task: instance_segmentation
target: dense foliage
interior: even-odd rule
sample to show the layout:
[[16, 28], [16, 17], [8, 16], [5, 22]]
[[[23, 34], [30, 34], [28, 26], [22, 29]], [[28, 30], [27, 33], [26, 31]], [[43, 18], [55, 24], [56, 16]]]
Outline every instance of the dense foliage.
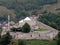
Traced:
[[40, 21], [54, 28], [58, 30], [60, 30], [60, 15], [51, 13], [45, 13], [41, 15], [38, 19]]
[[25, 10], [30, 10], [38, 8], [36, 7], [39, 6], [47, 4], [52, 4], [57, 2], [57, 0], [0, 0], [0, 5], [1, 5], [5, 6], [10, 9], [15, 9], [20, 8], [20, 10], [27, 9]]
[[[40, 10], [42, 8], [42, 5], [45, 5], [45, 4], [54, 4], [54, 3], [57, 3], [57, 0], [0, 0], [0, 6], [4, 6], [4, 7], [7, 7], [10, 10], [10, 9], [14, 11], [15, 14], [16, 14], [15, 20], [14, 21], [16, 20], [17, 22], [20, 19], [30, 15], [31, 14], [31, 11], [32, 13], [35, 12], [36, 10]], [[0, 20], [3, 19], [2, 21], [4, 21], [7, 20], [6, 17], [1, 17]], [[6, 14], [4, 14], [5, 16]], [[3, 13], [5, 13], [3, 12]], [[28, 12], [30, 12], [28, 13]], [[27, 11], [28, 11], [28, 12]], [[33, 12], [32, 11], [33, 11]], [[11, 14], [10, 14], [11, 15]]]
[[30, 28], [31, 29], [29, 24], [25, 23], [22, 27], [16, 28], [15, 27], [11, 28], [11, 31], [14, 32], [22, 32], [26, 33], [30, 32]]
[[15, 32], [22, 32], [22, 28], [21, 27], [17, 28], [14, 27], [10, 29], [12, 30], [10, 31]]
[[30, 32], [31, 29], [29, 24], [27, 23], [25, 23], [22, 28], [22, 31], [26, 33]]
[[8, 45], [10, 42], [12, 38], [12, 37], [9, 33], [8, 31], [7, 34], [1, 37], [0, 40], [0, 45]]

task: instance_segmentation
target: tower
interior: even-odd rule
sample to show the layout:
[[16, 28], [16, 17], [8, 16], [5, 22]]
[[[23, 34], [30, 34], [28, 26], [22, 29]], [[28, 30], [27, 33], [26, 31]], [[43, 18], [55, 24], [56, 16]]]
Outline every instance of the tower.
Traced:
[[10, 15], [8, 15], [8, 31], [10, 31]]

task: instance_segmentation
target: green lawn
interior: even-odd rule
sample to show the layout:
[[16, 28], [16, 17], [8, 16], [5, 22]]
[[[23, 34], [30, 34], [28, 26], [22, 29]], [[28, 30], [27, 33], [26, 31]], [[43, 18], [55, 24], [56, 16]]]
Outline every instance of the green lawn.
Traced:
[[[57, 41], [56, 40], [52, 40], [48, 41], [50, 40], [44, 40], [34, 39], [31, 39], [27, 40], [22, 40], [24, 41], [26, 45], [57, 45]], [[13, 45], [17, 45], [19, 40], [21, 41], [21, 39], [17, 40], [15, 40], [13, 44]]]
[[40, 28], [37, 30], [35, 31], [48, 31], [46, 29]]
[[53, 40], [52, 41], [44, 40], [33, 39], [31, 40], [26, 40], [27, 45], [57, 45], [57, 41]]

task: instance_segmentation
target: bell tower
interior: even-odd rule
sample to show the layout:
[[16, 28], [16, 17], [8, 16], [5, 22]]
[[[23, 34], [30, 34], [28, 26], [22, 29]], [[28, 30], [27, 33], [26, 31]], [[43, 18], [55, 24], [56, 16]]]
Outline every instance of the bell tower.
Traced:
[[8, 15], [8, 31], [10, 31], [10, 15]]

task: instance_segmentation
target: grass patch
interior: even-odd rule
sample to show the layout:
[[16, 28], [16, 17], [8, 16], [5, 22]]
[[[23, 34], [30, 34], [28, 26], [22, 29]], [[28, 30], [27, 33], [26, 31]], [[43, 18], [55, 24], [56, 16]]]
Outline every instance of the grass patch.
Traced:
[[[50, 40], [45, 40], [33, 39], [30, 39], [26, 40], [22, 40], [25, 41], [26, 45], [57, 45], [57, 41], [56, 40], [52, 40], [48, 41]], [[12, 45], [15, 45], [19, 43], [17, 41], [21, 40], [20, 41], [23, 39], [18, 39], [20, 40], [15, 40], [15, 43]]]
[[40, 28], [37, 30], [35, 31], [42, 31], [40, 32], [46, 31], [48, 30], [41, 28]]
[[31, 40], [26, 40], [27, 45], [57, 45], [57, 41], [53, 40], [51, 41], [47, 40], [43, 40], [33, 39]]

